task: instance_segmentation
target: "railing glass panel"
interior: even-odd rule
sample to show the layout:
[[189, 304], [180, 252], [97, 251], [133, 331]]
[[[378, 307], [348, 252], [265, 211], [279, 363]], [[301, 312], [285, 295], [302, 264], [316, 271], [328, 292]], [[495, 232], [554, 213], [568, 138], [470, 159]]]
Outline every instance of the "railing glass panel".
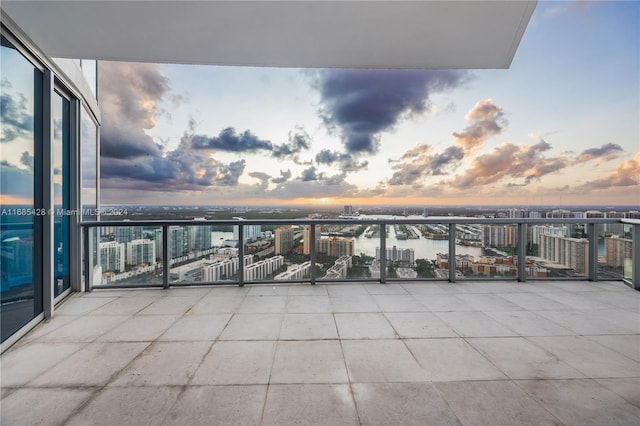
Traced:
[[538, 223], [527, 226], [526, 260], [525, 279], [564, 278], [571, 278], [575, 277], [584, 278], [588, 276], [589, 242], [586, 224], [575, 222], [571, 223]]
[[[347, 279], [367, 280], [372, 278], [379, 279], [379, 269], [376, 269], [375, 254], [375, 247], [380, 245], [379, 227], [364, 222], [360, 223], [353, 223], [322, 225], [315, 226], [316, 278], [321, 281], [333, 281]], [[305, 232], [305, 237], [311, 234], [309, 225]]]

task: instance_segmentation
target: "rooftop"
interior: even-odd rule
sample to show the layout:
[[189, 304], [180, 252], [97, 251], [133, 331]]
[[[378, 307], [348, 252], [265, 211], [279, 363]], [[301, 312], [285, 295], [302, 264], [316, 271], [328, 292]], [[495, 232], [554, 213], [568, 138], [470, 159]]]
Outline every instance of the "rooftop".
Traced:
[[270, 285], [98, 291], [72, 294], [56, 311], [56, 316], [46, 321], [2, 355], [2, 424], [278, 424], [356, 425], [361, 424], [587, 424], [627, 425], [640, 423], [640, 293], [619, 282], [550, 281], [530, 283], [502, 282], [293, 285]]

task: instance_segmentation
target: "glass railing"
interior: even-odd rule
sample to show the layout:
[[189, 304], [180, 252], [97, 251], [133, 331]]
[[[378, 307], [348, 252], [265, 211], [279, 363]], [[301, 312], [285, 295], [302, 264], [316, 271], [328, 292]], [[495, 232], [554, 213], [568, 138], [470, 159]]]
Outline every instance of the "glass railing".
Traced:
[[83, 223], [84, 235], [98, 243], [84, 245], [84, 275], [90, 279], [89, 288], [223, 284], [356, 281], [443, 281], [500, 279], [523, 281], [542, 279], [619, 280], [634, 283], [633, 265], [638, 263], [639, 250], [634, 250], [640, 224], [633, 220], [607, 219], [495, 219], [467, 218], [377, 219], [369, 217], [365, 219], [234, 220], [220, 221], [199, 220], [157, 221], [103, 221]]

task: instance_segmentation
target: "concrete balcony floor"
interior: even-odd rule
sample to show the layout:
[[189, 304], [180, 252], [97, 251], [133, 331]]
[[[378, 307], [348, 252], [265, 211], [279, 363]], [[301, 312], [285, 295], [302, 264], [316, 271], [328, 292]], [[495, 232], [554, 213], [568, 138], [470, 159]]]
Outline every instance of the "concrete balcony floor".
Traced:
[[640, 424], [640, 293], [616, 282], [475, 282], [451, 284], [419, 283], [298, 285], [96, 291], [88, 294], [76, 294], [64, 302], [53, 319], [43, 323], [2, 356], [2, 425], [48, 424], [161, 425], [289, 425], [310, 424], [339, 425], [404, 425], [449, 424], [514, 425], [518, 424], [615, 425]]

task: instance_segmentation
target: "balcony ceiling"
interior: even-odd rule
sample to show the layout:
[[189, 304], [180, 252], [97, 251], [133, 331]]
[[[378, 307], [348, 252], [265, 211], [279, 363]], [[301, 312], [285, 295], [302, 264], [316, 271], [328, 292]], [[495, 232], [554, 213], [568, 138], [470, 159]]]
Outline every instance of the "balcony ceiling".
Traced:
[[508, 68], [535, 7], [537, 1], [323, 1], [144, 1], [2, 1], [2, 8], [47, 55], [54, 57], [149, 62], [228, 65], [311, 67], [465, 69]]

